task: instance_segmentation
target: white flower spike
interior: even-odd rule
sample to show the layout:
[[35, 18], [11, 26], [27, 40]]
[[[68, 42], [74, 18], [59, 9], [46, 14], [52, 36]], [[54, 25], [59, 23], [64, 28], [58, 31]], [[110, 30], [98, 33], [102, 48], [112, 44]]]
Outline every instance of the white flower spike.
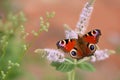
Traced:
[[60, 52], [60, 51], [53, 49], [44, 49], [47, 53], [47, 59], [52, 62], [52, 61], [55, 62], [64, 62], [65, 60], [64, 55], [65, 54]]
[[99, 61], [104, 60], [109, 57], [109, 50], [107, 49], [103, 50], [96, 50], [96, 53], [95, 51], [94, 56], [91, 56], [91, 62]]
[[77, 39], [78, 38], [78, 34], [73, 30], [66, 24], [64, 24], [65, 31], [65, 35], [66, 39]]
[[80, 18], [76, 26], [76, 32], [79, 34], [83, 34], [81, 35], [85, 34], [85, 32], [87, 28], [90, 17], [93, 10], [93, 6], [92, 6], [87, 2], [84, 7], [81, 14], [80, 13]]
[[66, 39], [77, 39], [78, 38], [78, 34], [73, 30], [66, 30], [65, 33], [66, 35]]

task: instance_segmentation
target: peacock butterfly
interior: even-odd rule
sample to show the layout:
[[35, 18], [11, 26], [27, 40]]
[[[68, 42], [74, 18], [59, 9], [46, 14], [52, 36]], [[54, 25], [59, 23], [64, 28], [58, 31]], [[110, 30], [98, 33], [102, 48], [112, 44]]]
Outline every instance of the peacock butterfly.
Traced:
[[64, 51], [64, 52], [69, 53], [71, 57], [79, 60], [80, 59], [84, 57], [90, 56], [93, 55], [93, 54], [96, 50], [97, 49], [96, 45], [98, 42], [99, 38], [101, 34], [101, 31], [99, 29], [95, 29], [82, 36], [79, 36], [78, 34], [78, 39], [66, 39], [58, 41], [56, 44], [59, 50], [60, 49]]

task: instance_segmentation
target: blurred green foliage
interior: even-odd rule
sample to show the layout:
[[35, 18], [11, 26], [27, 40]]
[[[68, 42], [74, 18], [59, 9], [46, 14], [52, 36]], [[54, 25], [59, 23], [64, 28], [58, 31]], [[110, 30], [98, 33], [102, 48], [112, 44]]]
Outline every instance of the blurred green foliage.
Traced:
[[[26, 19], [23, 13], [21, 12], [17, 14], [9, 13], [9, 14], [5, 16], [6, 15], [2, 16], [0, 15], [1, 19], [0, 17], [0, 80], [15, 80], [19, 77], [18, 76], [22, 75], [22, 71], [20, 65], [23, 59], [25, 54], [32, 45], [24, 40], [26, 39], [26, 38], [29, 33], [28, 34], [25, 30], [24, 24], [26, 21]], [[33, 29], [33, 32], [32, 32], [34, 36], [39, 36], [40, 32], [44, 31], [48, 31], [49, 25], [50, 25], [49, 20], [51, 18], [53, 18], [55, 13], [53, 12], [51, 13], [47, 12], [46, 15], [46, 19], [43, 19], [43, 17], [40, 18], [40, 29], [39, 27], [38, 31], [34, 31]], [[35, 40], [31, 40], [32, 42]]]
[[38, 31], [36, 31], [32, 30], [32, 34], [35, 36], [39, 36], [39, 35], [42, 31], [46, 31], [47, 32], [49, 28], [50, 25], [49, 20], [55, 16], [55, 12], [46, 12], [46, 18], [44, 19], [41, 15], [40, 20], [40, 29], [39, 27]]
[[[95, 69], [93, 65], [89, 63], [84, 61], [84, 63], [82, 60], [76, 61], [78, 60], [75, 61], [71, 59], [67, 58], [66, 57], [66, 61], [61, 63], [62, 62], [52, 62], [51, 65], [56, 68], [56, 70], [63, 72], [69, 72], [75, 69], [76, 68], [78, 68], [82, 70], [91, 71], [95, 71]], [[84, 59], [83, 58], [83, 60], [84, 60]], [[81, 61], [82, 61], [82, 62], [81, 63]]]
[[15, 80], [15, 77], [17, 77], [20, 71], [19, 70], [18, 66], [21, 61], [21, 59], [23, 56], [26, 49], [24, 48], [25, 42], [24, 38], [26, 34], [25, 30], [24, 32], [24, 27], [23, 25], [26, 20], [23, 13], [21, 11], [21, 13], [14, 15], [11, 13], [7, 15], [9, 16], [5, 17], [7, 18], [3, 20], [2, 18], [0, 21], [0, 80]]
[[13, 0], [0, 0], [0, 13], [2, 11], [3, 13], [4, 11], [4, 14], [8, 15], [6, 14], [12, 10], [11, 5], [11, 1]]

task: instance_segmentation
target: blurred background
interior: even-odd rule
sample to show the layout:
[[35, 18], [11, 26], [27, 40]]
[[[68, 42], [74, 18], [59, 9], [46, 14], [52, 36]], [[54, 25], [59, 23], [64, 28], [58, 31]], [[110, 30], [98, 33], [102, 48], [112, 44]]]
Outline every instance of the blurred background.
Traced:
[[[45, 60], [40, 58], [41, 57], [34, 53], [34, 50], [38, 48], [52, 48], [56, 49], [56, 43], [57, 41], [65, 38], [64, 30], [63, 25], [68, 24], [73, 30], [76, 26], [76, 24], [79, 19], [79, 16], [84, 5], [87, 1], [88, 0], [0, 0], [0, 14], [3, 21], [7, 20], [5, 19], [9, 12], [11, 12], [15, 14], [19, 13], [21, 11], [23, 12], [27, 20], [24, 24], [25, 28], [25, 31], [31, 33], [32, 30], [37, 30], [40, 26], [40, 16], [41, 16], [45, 17], [45, 13], [55, 11], [56, 14], [55, 17], [50, 20], [50, 26], [48, 32], [41, 32], [40, 35], [32, 45], [32, 47], [26, 52], [25, 56], [22, 61], [22, 65], [18, 68], [22, 68], [23, 74], [22, 74], [17, 78], [14, 80], [62, 80], [66, 80], [68, 76], [64, 73], [56, 71], [53, 67], [51, 67], [49, 62]], [[102, 36], [101, 36], [98, 44], [101, 49], [111, 49], [116, 50], [117, 53], [120, 53], [120, 0], [96, 0], [95, 5], [94, 3], [94, 8], [89, 24], [89, 26], [86, 32], [96, 28], [100, 29], [102, 33]], [[112, 55], [107, 59], [103, 61], [93, 63], [95, 64], [96, 70], [95, 72], [89, 72], [78, 70], [77, 72], [78, 80], [120, 80], [120, 54], [114, 54], [116, 55]], [[27, 37], [26, 42], [32, 42], [31, 40], [36, 37], [31, 34]]]

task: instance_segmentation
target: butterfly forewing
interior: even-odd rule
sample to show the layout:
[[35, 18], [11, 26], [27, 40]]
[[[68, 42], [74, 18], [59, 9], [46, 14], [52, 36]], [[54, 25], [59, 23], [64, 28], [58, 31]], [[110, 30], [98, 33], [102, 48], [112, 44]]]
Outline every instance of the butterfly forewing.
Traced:
[[95, 44], [98, 43], [99, 37], [101, 35], [101, 31], [99, 29], [95, 29], [91, 31], [84, 35], [83, 36], [84, 41], [87, 42]]
[[61, 49], [66, 52], [70, 52], [74, 47], [76, 44], [76, 39], [66, 39], [58, 41], [56, 45], [57, 45], [58, 49]]

